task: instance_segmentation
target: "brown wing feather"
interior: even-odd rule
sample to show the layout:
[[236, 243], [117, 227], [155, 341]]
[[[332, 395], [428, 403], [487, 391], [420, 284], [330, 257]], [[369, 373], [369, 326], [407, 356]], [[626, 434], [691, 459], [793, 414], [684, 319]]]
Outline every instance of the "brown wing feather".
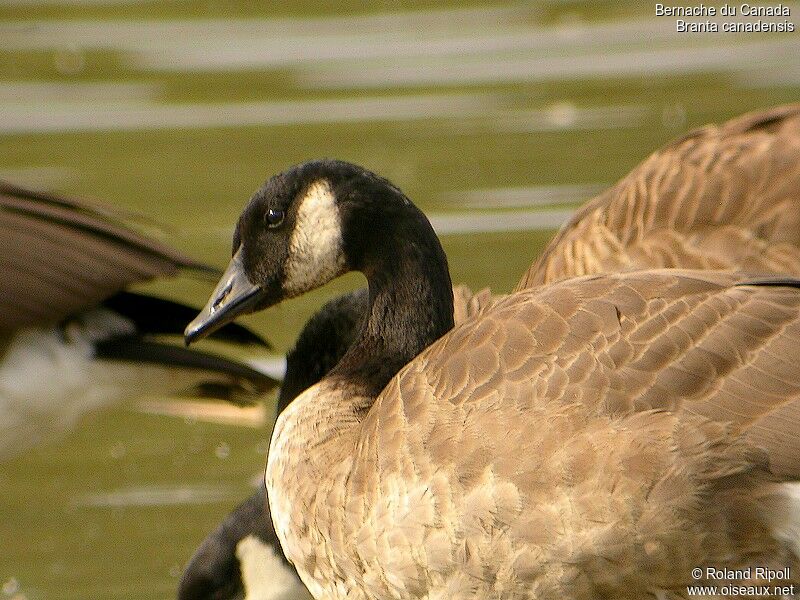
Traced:
[[112, 220], [101, 208], [58, 196], [28, 190], [0, 182], [0, 227], [4, 241], [0, 267], [4, 275], [0, 280], [0, 330], [8, 330], [31, 325], [58, 321], [79, 310], [95, 305], [131, 284], [162, 276], [174, 276], [179, 268], [211, 269], [164, 245], [136, 233]]
[[719, 126], [708, 126], [693, 131], [653, 154], [616, 185], [585, 205], [561, 230], [519, 282], [517, 290], [584, 274], [662, 267], [742, 270], [757, 273], [788, 273], [800, 276], [800, 103], [742, 116]]
[[459, 323], [478, 314], [482, 310], [486, 309], [493, 301], [493, 297], [490, 292], [489, 288], [484, 288], [474, 293], [465, 285], [457, 285], [453, 287], [454, 303], [454, 322]]
[[441, 572], [443, 578], [480, 586], [482, 570], [491, 575], [487, 586], [525, 581], [531, 597], [598, 597], [605, 591], [630, 588], [631, 598], [657, 587], [684, 591], [690, 569], [705, 562], [735, 564], [749, 554], [777, 558], [782, 550], [760, 523], [752, 490], [769, 483], [768, 462], [776, 475], [800, 477], [800, 420], [783, 417], [797, 411], [800, 383], [800, 289], [747, 285], [743, 276], [715, 272], [645, 271], [621, 275], [575, 279], [498, 299], [490, 310], [457, 327], [404, 369], [381, 394], [361, 433], [357, 465], [370, 465], [360, 457], [378, 453], [378, 473], [353, 477], [376, 477], [366, 506], [379, 506], [399, 480], [411, 491], [425, 488], [424, 508], [413, 515], [419, 531], [408, 525], [408, 541], [398, 536], [393, 542], [411, 552], [425, 540], [436, 550], [425, 529], [455, 518], [459, 525], [450, 542], [470, 546], [466, 556], [455, 557], [460, 573]]
[[[795, 417], [800, 396], [800, 280], [789, 287], [750, 284], [743, 276], [721, 272], [660, 270], [574, 279], [497, 299], [491, 308], [456, 326], [393, 378], [362, 423], [344, 495], [332, 494], [323, 507], [347, 507], [346, 516], [325, 531], [326, 540], [357, 540], [353, 547], [338, 548], [339, 566], [350, 574], [368, 572], [377, 563], [390, 574], [365, 583], [387, 598], [400, 580], [408, 598], [436, 589], [453, 598], [500, 597], [539, 598], [644, 597], [656, 588], [671, 592], [666, 597], [683, 597], [692, 567], [796, 564], [765, 525], [762, 494], [768, 494], [777, 476], [800, 477], [800, 448], [772, 442], [800, 437], [800, 422]], [[316, 568], [329, 556], [323, 546]]]
[[[419, 376], [425, 379], [424, 388], [437, 399], [448, 399], [447, 405], [460, 414], [448, 425], [424, 425], [433, 447], [454, 434], [452, 423], [473, 423], [484, 440], [469, 442], [482, 446], [498, 439], [483, 429], [484, 417], [490, 425], [496, 410], [515, 413], [521, 436], [530, 435], [530, 421], [523, 413], [558, 406], [581, 405], [598, 415], [618, 416], [650, 410], [684, 411], [748, 431], [751, 440], [768, 451], [776, 471], [800, 478], [800, 429], [797, 416], [800, 391], [800, 291], [795, 287], [750, 285], [746, 276], [719, 272], [662, 270], [577, 279], [497, 299], [490, 310], [458, 326], [402, 371], [380, 398], [398, 396], [417, 399], [403, 407], [411, 430], [415, 421], [425, 423], [432, 405], [441, 410], [442, 402], [418, 402]], [[769, 441], [773, 431], [782, 436], [776, 446]]]

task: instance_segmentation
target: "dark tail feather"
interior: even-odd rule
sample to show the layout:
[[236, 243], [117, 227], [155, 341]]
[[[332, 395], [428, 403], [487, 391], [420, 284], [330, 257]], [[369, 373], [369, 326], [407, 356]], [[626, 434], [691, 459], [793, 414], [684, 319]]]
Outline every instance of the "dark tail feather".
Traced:
[[[198, 313], [199, 309], [170, 300], [131, 292], [120, 292], [103, 302], [104, 306], [127, 317], [136, 323], [138, 331], [142, 334], [167, 334], [182, 335], [186, 326]], [[245, 345], [255, 345], [271, 348], [269, 342], [247, 328], [238, 324], [232, 323], [223, 327], [210, 336], [214, 339]]]
[[768, 277], [742, 281], [736, 284], [738, 286], [755, 286], [778, 287], [787, 287], [800, 288], [800, 279], [789, 277], [783, 277], [778, 276], [774, 277]]
[[126, 226], [125, 222], [137, 221], [164, 230], [162, 226], [143, 216], [120, 208], [96, 204], [41, 191], [28, 189], [0, 180], [0, 203], [4, 208], [36, 217], [41, 220], [60, 223], [73, 230], [82, 230], [100, 238], [104, 238], [120, 245], [159, 257], [172, 263], [176, 267], [190, 269], [192, 273], [204, 278], [218, 277], [218, 269], [194, 260], [162, 243], [140, 234]]
[[248, 398], [251, 404], [253, 397], [276, 388], [281, 382], [242, 363], [181, 346], [165, 344], [135, 336], [124, 336], [100, 342], [95, 347], [95, 356], [101, 359], [126, 361], [193, 369], [224, 375], [230, 378], [230, 382], [212, 381], [198, 385], [198, 393], [206, 392], [207, 396], [228, 400], [235, 403], [244, 404], [243, 398]]

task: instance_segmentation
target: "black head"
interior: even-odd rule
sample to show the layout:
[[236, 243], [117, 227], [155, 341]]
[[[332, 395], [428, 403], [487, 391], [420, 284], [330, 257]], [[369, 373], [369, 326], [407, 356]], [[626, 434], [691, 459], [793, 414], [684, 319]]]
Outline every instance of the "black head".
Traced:
[[263, 485], [229, 515], [204, 541], [195, 553], [182, 575], [177, 594], [178, 600], [231, 600], [235, 598], [310, 598], [295, 571], [284, 557], [274, 531], [266, 497], [266, 490]]
[[267, 181], [252, 197], [239, 218], [233, 241], [233, 258], [205, 308], [185, 331], [187, 343], [204, 336], [241, 314], [262, 309], [320, 286], [349, 270], [359, 270], [368, 275], [379, 268], [370, 261], [369, 250], [385, 246], [386, 238], [401, 237], [421, 225], [430, 229], [427, 219], [394, 185], [361, 167], [341, 161], [315, 160], [295, 166]]
[[[234, 510], [204, 541], [194, 554], [181, 579], [177, 596], [179, 600], [220, 600], [233, 598], [244, 593], [244, 589], [241, 567], [236, 550], [241, 541], [249, 536], [255, 537], [267, 544], [279, 548], [266, 507], [266, 492], [263, 486]], [[283, 557], [278, 549], [277, 554]]]

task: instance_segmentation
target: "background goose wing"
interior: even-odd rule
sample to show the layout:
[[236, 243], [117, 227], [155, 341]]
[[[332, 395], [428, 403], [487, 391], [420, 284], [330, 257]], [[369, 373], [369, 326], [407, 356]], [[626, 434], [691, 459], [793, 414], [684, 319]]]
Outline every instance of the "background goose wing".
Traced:
[[651, 155], [617, 184], [585, 205], [561, 230], [519, 282], [517, 290], [569, 277], [602, 272], [664, 267], [743, 270], [751, 272], [800, 274], [800, 103], [745, 115], [719, 126], [708, 126], [692, 131]]
[[116, 222], [101, 208], [59, 196], [28, 190], [0, 181], [0, 229], [4, 247], [0, 257], [0, 330], [58, 321], [82, 309], [95, 305], [131, 284], [162, 276], [175, 275], [180, 267], [207, 271], [211, 269], [158, 242], [138, 234]]

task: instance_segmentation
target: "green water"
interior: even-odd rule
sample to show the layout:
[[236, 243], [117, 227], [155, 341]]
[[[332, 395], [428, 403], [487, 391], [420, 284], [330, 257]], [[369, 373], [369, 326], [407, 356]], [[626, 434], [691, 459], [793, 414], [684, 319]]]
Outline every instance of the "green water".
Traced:
[[[192, 254], [222, 267], [227, 259], [231, 226], [248, 196], [268, 175], [303, 159], [328, 155], [361, 163], [395, 181], [426, 211], [492, 223], [494, 212], [564, 210], [585, 200], [589, 189], [612, 183], [662, 143], [691, 127], [800, 97], [799, 34], [702, 36], [672, 33], [672, 22], [655, 18], [650, 3], [541, 2], [483, 6], [436, 2], [371, 3], [343, 2], [317, 13], [319, 3], [207, 2], [0, 2], [0, 177], [99, 200], [144, 214], [165, 227], [160, 235]], [[252, 480], [264, 466], [266, 430], [144, 414], [132, 405], [90, 413], [66, 436], [0, 465], [0, 598], [170, 598], [182, 567], [201, 538], [251, 489]], [[498, 231], [482, 226], [484, 231], [443, 235], [454, 281], [507, 292], [551, 235], [551, 230]], [[306, 319], [326, 297], [362, 283], [352, 275], [318, 292], [246, 320], [284, 351]], [[197, 304], [204, 303], [210, 284], [184, 279], [142, 287]], [[576, 186], [559, 195], [539, 193], [553, 186]], [[506, 188], [523, 188], [510, 203]], [[156, 234], [145, 220], [138, 225]]]

